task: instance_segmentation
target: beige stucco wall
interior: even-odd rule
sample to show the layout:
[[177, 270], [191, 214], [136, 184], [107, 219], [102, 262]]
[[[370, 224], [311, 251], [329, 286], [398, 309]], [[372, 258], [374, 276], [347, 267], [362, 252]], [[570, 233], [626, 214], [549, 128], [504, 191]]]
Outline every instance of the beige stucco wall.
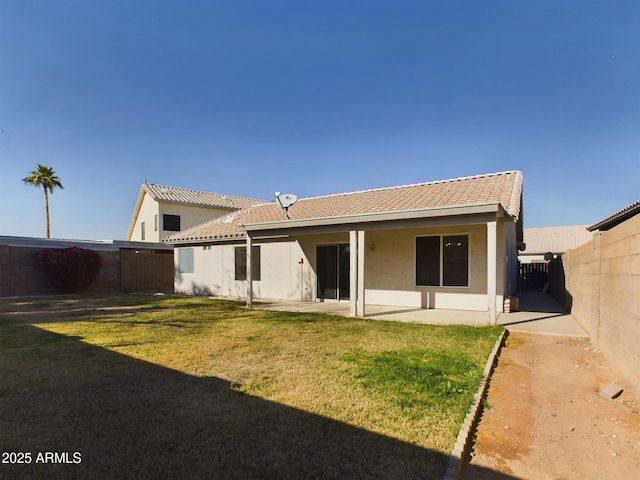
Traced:
[[[217, 208], [158, 202], [149, 195], [145, 194], [129, 241], [137, 241], [160, 242], [162, 238], [175, 233], [174, 231], [167, 231], [162, 229], [163, 225], [162, 219], [164, 214], [177, 215], [181, 216], [181, 231], [212, 219], [229, 213], [230, 209], [219, 209]], [[145, 240], [142, 239], [142, 222], [145, 222]]]
[[609, 359], [631, 383], [636, 392], [640, 393], [640, 215], [637, 215], [608, 231], [597, 232], [592, 241], [563, 255], [562, 260], [564, 270], [566, 291], [570, 297], [572, 306], [571, 313], [589, 334], [594, 346], [601, 349]]
[[[144, 195], [142, 203], [131, 236], [128, 240], [137, 241], [160, 242], [160, 237], [159, 232], [154, 229], [155, 222], [154, 218], [158, 213], [158, 203], [152, 199], [149, 195]], [[142, 230], [141, 225], [143, 221], [145, 224], [145, 240], [142, 239]]]
[[[315, 276], [311, 269], [309, 261], [297, 241], [280, 241], [262, 242], [256, 241], [253, 246], [259, 246], [261, 251], [261, 280], [253, 282], [253, 294], [256, 299], [291, 299], [312, 301], [315, 290]], [[175, 260], [177, 269], [179, 249], [190, 248], [194, 250], [194, 273], [176, 273], [175, 290], [179, 293], [245, 298], [247, 293], [246, 281], [235, 281], [235, 247], [245, 247], [245, 242], [236, 243], [218, 244], [207, 247], [200, 246], [188, 247], [176, 247]]]
[[[395, 231], [382, 231], [366, 232], [365, 267], [365, 297], [368, 304], [380, 304], [404, 305], [400, 300], [412, 298], [412, 303], [405, 305], [425, 308], [435, 308], [477, 310], [486, 310], [487, 302], [486, 292], [487, 278], [486, 247], [486, 228], [481, 224], [441, 228], [418, 228]], [[469, 235], [470, 260], [469, 265], [469, 287], [429, 287], [417, 286], [415, 282], [415, 249], [416, 237], [432, 235], [456, 235], [465, 234]]]
[[[487, 228], [484, 223], [457, 226], [367, 231], [365, 235], [365, 296], [367, 304], [390, 305], [413, 307], [487, 311]], [[316, 284], [316, 249], [318, 245], [349, 243], [349, 233], [340, 233], [296, 236], [277, 241], [254, 241], [261, 249], [261, 281], [254, 281], [253, 290], [255, 298], [313, 301], [317, 299]], [[469, 234], [470, 261], [469, 270], [470, 285], [466, 287], [422, 287], [415, 284], [415, 240], [417, 236]], [[189, 294], [203, 294], [242, 297], [246, 296], [246, 281], [235, 281], [235, 246], [245, 246], [241, 243], [213, 245], [209, 247], [176, 247], [176, 263], [179, 248], [194, 248], [194, 273], [177, 275], [176, 291]], [[504, 296], [513, 291], [517, 282], [517, 267], [515, 245], [515, 223], [499, 221], [498, 225], [497, 288], [496, 310], [501, 313]], [[506, 246], [511, 244], [513, 253]]]
[[[185, 230], [189, 228], [203, 223], [214, 218], [231, 213], [230, 209], [221, 209], [210, 207], [206, 207], [167, 203], [161, 202], [159, 205], [159, 229], [162, 229], [162, 214], [179, 215], [181, 218], [181, 230]], [[173, 231], [159, 230], [160, 239], [177, 232]]]

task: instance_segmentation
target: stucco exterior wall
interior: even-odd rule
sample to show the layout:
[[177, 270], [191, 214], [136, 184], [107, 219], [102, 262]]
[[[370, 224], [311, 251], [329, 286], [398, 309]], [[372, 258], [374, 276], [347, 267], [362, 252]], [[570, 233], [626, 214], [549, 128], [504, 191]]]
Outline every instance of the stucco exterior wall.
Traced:
[[212, 207], [205, 207], [167, 203], [161, 202], [158, 207], [159, 219], [159, 233], [160, 239], [177, 232], [162, 230], [162, 217], [164, 214], [177, 215], [181, 216], [181, 231], [203, 223], [217, 217], [228, 214], [232, 210], [226, 209], [220, 209]]
[[[150, 195], [145, 194], [131, 235], [130, 241], [160, 242], [162, 238], [175, 233], [174, 231], [168, 231], [163, 229], [163, 214], [180, 215], [180, 229], [184, 230], [212, 219], [229, 213], [230, 209], [223, 209], [219, 208], [167, 203], [154, 200]], [[141, 224], [145, 222], [145, 239], [142, 238], [142, 229]]]
[[[390, 305], [425, 308], [453, 309], [487, 311], [487, 228], [485, 224], [369, 231], [365, 233], [365, 296], [367, 304]], [[316, 249], [318, 245], [349, 244], [349, 233], [340, 233], [294, 236], [286, 240], [254, 241], [254, 245], [261, 248], [261, 279], [252, 284], [255, 299], [280, 299], [314, 301], [318, 298], [316, 276]], [[425, 287], [415, 285], [415, 244], [417, 236], [469, 234], [469, 287]], [[246, 297], [246, 281], [235, 281], [235, 246], [245, 246], [244, 241], [206, 246], [176, 246], [175, 259], [177, 267], [180, 249], [193, 248], [194, 262], [194, 273], [176, 273], [175, 289], [178, 293], [236, 297]], [[514, 292], [517, 282], [517, 257], [514, 222], [500, 222], [498, 223], [497, 288], [496, 310], [501, 313], [504, 296]]]
[[640, 215], [636, 215], [610, 230], [597, 233], [592, 241], [563, 255], [562, 262], [564, 269], [566, 295], [568, 295], [572, 306], [571, 313], [589, 334], [592, 341], [622, 373], [629, 380], [636, 392], [640, 393]]
[[[148, 195], [144, 195], [142, 203], [131, 236], [130, 241], [135, 241], [160, 242], [160, 232], [155, 227], [155, 218], [159, 211], [158, 203]], [[142, 230], [141, 225], [144, 221], [145, 225], [145, 239], [142, 238]]]
[[[253, 280], [253, 294], [256, 299], [294, 299], [310, 301], [314, 298], [315, 288], [312, 284], [315, 280], [309, 260], [298, 242], [293, 241], [254, 242], [254, 246], [260, 246], [261, 266], [261, 277], [259, 281]], [[193, 295], [206, 295], [245, 298], [247, 293], [246, 281], [235, 280], [235, 247], [246, 247], [245, 242], [239, 242], [205, 246], [176, 247], [175, 257], [176, 271], [178, 265], [179, 249], [193, 249], [194, 257], [194, 273], [176, 273], [174, 287], [176, 292]]]
[[[428, 308], [479, 310], [486, 310], [487, 296], [486, 228], [482, 225], [467, 225], [442, 228], [418, 228], [390, 231], [374, 231], [366, 233], [365, 268], [365, 301], [370, 304], [393, 305]], [[469, 235], [469, 287], [429, 287], [416, 285], [416, 265], [415, 261], [416, 237], [434, 235], [457, 235], [464, 234]]]

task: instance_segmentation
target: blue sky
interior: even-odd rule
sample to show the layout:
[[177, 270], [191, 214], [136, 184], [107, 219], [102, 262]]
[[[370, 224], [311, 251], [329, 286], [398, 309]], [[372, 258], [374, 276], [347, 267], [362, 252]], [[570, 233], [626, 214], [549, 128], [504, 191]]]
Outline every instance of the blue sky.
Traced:
[[39, 162], [53, 166], [65, 187], [50, 198], [53, 238], [124, 239], [142, 181], [269, 200], [277, 190], [304, 197], [518, 169], [524, 172], [524, 227], [591, 224], [640, 199], [640, 1], [498, 1], [292, 1], [0, 0], [0, 235], [45, 236], [43, 193], [20, 182]]

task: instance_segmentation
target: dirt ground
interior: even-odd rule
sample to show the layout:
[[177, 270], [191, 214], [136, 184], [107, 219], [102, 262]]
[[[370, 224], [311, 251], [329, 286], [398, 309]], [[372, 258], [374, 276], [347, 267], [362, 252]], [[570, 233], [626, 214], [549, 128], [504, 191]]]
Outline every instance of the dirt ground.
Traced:
[[[512, 333], [508, 338], [491, 381], [486, 406], [479, 423], [474, 447], [460, 478], [465, 479], [509, 478], [532, 479], [640, 479], [640, 405], [638, 398], [618, 372], [614, 370], [600, 351], [594, 349], [587, 339], [530, 334]], [[613, 382], [625, 389], [617, 399], [603, 399], [598, 392]]]

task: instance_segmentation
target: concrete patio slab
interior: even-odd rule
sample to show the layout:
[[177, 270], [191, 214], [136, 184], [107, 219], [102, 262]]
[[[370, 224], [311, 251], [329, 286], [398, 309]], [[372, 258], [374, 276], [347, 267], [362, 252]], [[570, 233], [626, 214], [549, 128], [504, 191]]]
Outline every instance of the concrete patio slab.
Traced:
[[[585, 332], [575, 319], [558, 304], [550, 295], [537, 292], [520, 292], [518, 296], [520, 301], [520, 311], [500, 314], [497, 323], [510, 331], [576, 337], [588, 337]], [[366, 319], [438, 325], [489, 325], [488, 312], [476, 311], [425, 309], [397, 306], [366, 305]], [[253, 307], [268, 310], [319, 313], [344, 316], [349, 316], [349, 302], [345, 301], [309, 302], [293, 301], [261, 301]]]
[[518, 312], [500, 314], [498, 318], [498, 324], [513, 332], [530, 333], [587, 338], [587, 334], [575, 319], [566, 311], [561, 306], [551, 295], [538, 292], [519, 292], [517, 295], [520, 301], [520, 307]]
[[[488, 312], [429, 309], [425, 309], [397, 306], [366, 305], [366, 314], [364, 318], [375, 320], [396, 321], [403, 322], [440, 325], [489, 325]], [[344, 301], [318, 302], [284, 301], [271, 301], [253, 304], [255, 308], [271, 310], [320, 313], [344, 316], [349, 316], [349, 302]]]

